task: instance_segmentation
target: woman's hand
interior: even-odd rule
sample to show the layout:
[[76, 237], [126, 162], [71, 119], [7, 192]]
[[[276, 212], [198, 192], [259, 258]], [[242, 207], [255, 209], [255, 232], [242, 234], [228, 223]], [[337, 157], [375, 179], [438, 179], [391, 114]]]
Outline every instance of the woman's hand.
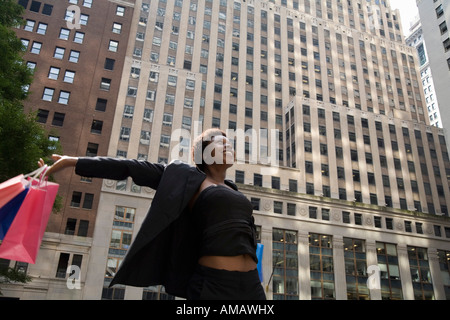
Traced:
[[[47, 176], [57, 172], [65, 168], [70, 167], [75, 167], [76, 163], [77, 163], [78, 159], [77, 157], [63, 156], [54, 154], [52, 157], [53, 161], [55, 161], [53, 165], [49, 167], [45, 174]], [[41, 167], [45, 165], [45, 164], [42, 158], [38, 162], [38, 166]]]

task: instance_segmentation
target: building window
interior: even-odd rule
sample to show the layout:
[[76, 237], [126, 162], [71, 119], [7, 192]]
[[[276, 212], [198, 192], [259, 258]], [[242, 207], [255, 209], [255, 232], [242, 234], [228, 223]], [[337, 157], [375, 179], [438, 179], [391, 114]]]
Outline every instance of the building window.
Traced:
[[298, 185], [297, 180], [295, 180], [289, 179], [289, 191], [292, 192], [298, 192]]
[[121, 127], [119, 138], [119, 140], [124, 141], [129, 141], [131, 130], [131, 128], [125, 127]]
[[131, 106], [126, 104], [124, 109], [123, 110], [123, 117], [129, 119], [133, 119], [134, 110], [134, 106]]
[[390, 230], [393, 230], [393, 219], [391, 218], [385, 218], [386, 228]]
[[272, 246], [273, 250], [272, 254], [273, 258], [273, 278], [272, 282], [273, 290], [273, 300], [298, 300], [299, 296], [298, 277], [298, 261], [297, 238], [297, 232], [293, 231], [278, 229], [273, 229], [272, 237]]
[[236, 170], [235, 175], [235, 179], [236, 183], [242, 183], [242, 184], [244, 183], [244, 179], [245, 175], [244, 171]]
[[287, 203], [287, 215], [294, 216], [296, 215], [296, 204], [292, 203]]
[[52, 125], [62, 127], [64, 122], [65, 116], [65, 115], [66, 114], [62, 113], [55, 112], [54, 115], [52, 122]]
[[446, 300], [450, 300], [450, 251], [438, 250], [438, 253], [440, 268], [441, 273], [444, 284], [444, 288], [446, 299]]
[[55, 277], [64, 279], [66, 276], [67, 269], [69, 265], [69, 262], [70, 254], [66, 253], [60, 253], [60, 257], [59, 260]]
[[60, 47], [56, 47], [55, 50], [53, 57], [57, 59], [62, 60], [64, 58], [65, 50], [65, 49]]
[[89, 221], [85, 220], [80, 220], [80, 222], [77, 235], [83, 237], [87, 237], [89, 225]]
[[367, 282], [367, 269], [366, 260], [365, 241], [356, 239], [344, 238], [344, 249], [345, 265], [347, 289], [347, 296], [348, 300], [369, 300], [369, 292], [366, 284]]
[[164, 113], [163, 118], [163, 122], [162, 122], [164, 126], [172, 126], [173, 115], [169, 113]]
[[105, 59], [104, 68], [106, 70], [112, 71], [114, 70], [115, 60], [113, 59], [107, 58]]
[[261, 199], [257, 198], [252, 197], [251, 199], [251, 203], [253, 208], [253, 210], [260, 210], [260, 200]]
[[77, 220], [72, 218], [68, 218], [67, 220], [65, 229], [64, 234], [69, 235], [73, 235], [75, 234], [76, 224]]
[[112, 40], [110, 40], [109, 43], [108, 50], [112, 52], [117, 52], [118, 50], [118, 48], [119, 42]]
[[380, 269], [381, 290], [382, 300], [398, 300], [403, 299], [398, 260], [397, 250], [396, 245], [382, 242], [377, 242], [376, 246], [378, 265]]
[[81, 192], [75, 191], [72, 193], [72, 197], [70, 205], [72, 207], [76, 207], [76, 208], [80, 207], [81, 200], [82, 194]]
[[59, 36], [59, 39], [66, 40], [70, 39], [69, 38], [70, 31], [69, 29], [61, 28]]
[[332, 236], [310, 233], [309, 238], [310, 266], [311, 292], [311, 297], [313, 300], [322, 299], [335, 299], [334, 269], [333, 264]]
[[170, 136], [168, 135], [161, 135], [160, 140], [160, 147], [163, 148], [169, 148], [170, 142]]
[[106, 78], [102, 78], [101, 80], [100, 89], [104, 90], [109, 91], [111, 86], [111, 79]]
[[310, 206], [308, 209], [309, 213], [309, 218], [313, 219], [317, 219], [317, 207]]
[[117, 271], [119, 266], [131, 244], [136, 209], [122, 206], [116, 206], [110, 243], [104, 281], [104, 289], [102, 295], [102, 299], [123, 299], [123, 293], [118, 292], [116, 293], [107, 288], [113, 277]]
[[71, 50], [69, 58], [69, 61], [74, 63], [78, 63], [80, 55], [80, 52], [79, 51]]
[[81, 44], [83, 43], [85, 34], [81, 32], [75, 32], [74, 39], [72, 40], [76, 43]]
[[283, 213], [283, 202], [278, 201], [274, 201], [274, 213], [281, 214]]
[[120, 34], [122, 30], [122, 24], [114, 22], [113, 24], [112, 31], [113, 33]]
[[444, 12], [443, 5], [441, 4], [434, 10], [436, 11], [436, 15], [438, 19], [442, 16], [443, 16]]
[[151, 135], [149, 131], [142, 130], [141, 132], [140, 139], [140, 143], [144, 145], [149, 145], [150, 143], [150, 135]]
[[105, 99], [98, 98], [96, 104], [95, 110], [98, 111], [103, 111], [103, 113], [106, 109], [107, 104], [107, 100]]
[[321, 212], [322, 216], [322, 220], [329, 221], [330, 219], [330, 209], [324, 208], [322, 208]]
[[58, 99], [58, 103], [62, 104], [67, 105], [70, 97], [70, 92], [64, 91], [60, 91], [60, 94]]
[[27, 8], [29, 1], [30, 0], [19, 0], [18, 3], [20, 5], [25, 9], [27, 9]]
[[352, 222], [350, 220], [350, 212], [344, 211], [342, 213], [342, 219], [343, 223], [348, 223]]
[[98, 150], [99, 145], [95, 143], [88, 143], [87, 149], [86, 152], [86, 156], [89, 157], [93, 157], [97, 156]]
[[314, 195], [315, 193], [314, 188], [314, 184], [312, 183], [308, 183], [307, 181], [306, 186], [306, 193], [310, 195]]
[[280, 179], [281, 178], [277, 177], [272, 176], [271, 183], [273, 189], [278, 189], [279, 191], [280, 187]]
[[445, 52], [448, 52], [450, 49], [450, 38], [447, 38], [443, 43], [444, 48]]
[[92, 209], [94, 197], [94, 194], [87, 193], [86, 192], [84, 196], [83, 207], [81, 208], [86, 209]]
[[48, 73], [48, 78], [53, 80], [57, 80], [59, 76], [60, 70], [60, 68], [52, 67], [50, 67], [49, 74]]
[[442, 35], [448, 31], [447, 24], [446, 26], [446, 21], [445, 21], [443, 22], [442, 22], [439, 26], [441, 34]]
[[31, 3], [30, 9], [29, 9], [30, 11], [38, 13], [40, 11], [41, 3], [42, 2], [36, 1], [33, 0]]
[[253, 182], [254, 186], [258, 186], [262, 187], [263, 176], [260, 174], [256, 174], [255, 172]]
[[356, 226], [357, 225], [362, 225], [362, 214], [355, 213], [354, 216]]
[[37, 115], [37, 122], [42, 123], [46, 123], [48, 118], [49, 112], [48, 110], [39, 109]]
[[427, 249], [425, 248], [414, 247], [408, 246], [407, 248], [408, 252], [408, 256], [410, 265], [411, 276], [413, 284], [414, 296], [415, 300], [434, 300], [434, 294], [432, 282], [430, 269], [428, 259]]
[[42, 47], [42, 43], [37, 42], [33, 42], [32, 47], [30, 51], [31, 53], [36, 54], [40, 54], [40, 51]]
[[66, 70], [63, 81], [67, 83], [72, 83], [74, 82], [75, 72], [67, 70]]
[[123, 17], [125, 13], [125, 7], [121, 6], [117, 6], [116, 9], [116, 15], [119, 16]]
[[39, 34], [45, 35], [47, 30], [48, 25], [44, 23], [39, 23], [36, 32]]

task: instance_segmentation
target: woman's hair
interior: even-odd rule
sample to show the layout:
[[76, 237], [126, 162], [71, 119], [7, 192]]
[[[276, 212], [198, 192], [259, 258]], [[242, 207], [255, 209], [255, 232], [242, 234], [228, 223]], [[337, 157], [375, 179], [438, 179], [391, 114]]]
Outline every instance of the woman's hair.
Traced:
[[209, 145], [215, 136], [222, 136], [226, 137], [226, 133], [218, 128], [212, 128], [206, 130], [194, 140], [192, 148], [192, 158], [196, 166], [202, 171], [204, 171], [206, 164], [203, 157], [204, 152], [205, 148]]

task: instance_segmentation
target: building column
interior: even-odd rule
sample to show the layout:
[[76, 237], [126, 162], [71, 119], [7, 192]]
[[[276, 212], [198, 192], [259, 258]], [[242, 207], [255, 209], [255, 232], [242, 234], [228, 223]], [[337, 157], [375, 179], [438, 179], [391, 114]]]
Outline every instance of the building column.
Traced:
[[311, 300], [311, 294], [310, 271], [309, 244], [309, 232], [302, 230], [298, 230], [298, 268], [299, 272], [298, 276], [299, 294], [299, 300]]
[[345, 269], [344, 247], [343, 236], [333, 236], [333, 253], [335, 284], [335, 288], [336, 300], [347, 300], [346, 276]]
[[263, 288], [266, 294], [266, 298], [271, 301], [272, 297], [272, 291], [269, 282], [273, 270], [272, 251], [272, 228], [265, 227], [265, 223], [261, 228], [261, 244], [264, 245], [263, 256], [262, 268], [263, 278]]
[[444, 289], [442, 277], [440, 269], [439, 260], [437, 249], [433, 248], [429, 248], [428, 251], [428, 256], [429, 264], [431, 275], [435, 298], [437, 300], [446, 300], [445, 291]]
[[403, 300], [414, 300], [414, 293], [411, 276], [409, 260], [408, 258], [407, 245], [405, 244], [398, 244], [397, 247], [398, 258], [400, 277], [402, 285]]

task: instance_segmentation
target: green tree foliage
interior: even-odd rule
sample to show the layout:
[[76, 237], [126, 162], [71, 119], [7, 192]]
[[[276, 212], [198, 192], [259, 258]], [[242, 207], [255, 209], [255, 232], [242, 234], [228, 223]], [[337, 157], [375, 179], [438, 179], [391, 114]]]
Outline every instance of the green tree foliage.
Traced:
[[21, 42], [12, 28], [24, 24], [21, 15], [24, 9], [13, 0], [0, 0], [0, 120], [0, 182], [4, 181], [21, 173], [27, 173], [36, 169], [38, 158], [47, 158], [54, 152], [58, 151], [60, 146], [48, 140], [48, 134], [40, 124], [36, 122], [36, 114], [24, 112], [23, 103], [27, 97], [27, 88], [32, 82], [32, 72], [27, 66], [23, 59], [24, 50]]
[[[31, 277], [20, 271], [16, 270], [12, 268], [7, 267], [5, 268], [0, 268], [0, 284], [17, 283], [26, 283], [31, 281]], [[0, 289], [0, 296], [2, 296], [3, 295]]]
[[21, 16], [23, 8], [14, 1], [10, 0], [0, 0], [0, 29], [0, 103], [3, 100], [8, 100], [16, 102], [26, 99], [26, 93], [23, 88], [31, 84], [32, 80], [32, 73], [22, 59], [23, 50], [23, 46], [20, 40], [16, 36], [12, 27], [24, 24]]
[[[59, 153], [59, 145], [48, 140], [48, 134], [36, 120], [36, 114], [24, 112], [23, 102], [27, 99], [27, 89], [32, 82], [33, 76], [32, 72], [27, 66], [23, 59], [24, 49], [21, 40], [17, 38], [13, 28], [23, 24], [22, 14], [24, 9], [13, 0], [0, 0], [0, 183], [21, 173], [28, 173], [36, 169], [39, 158], [49, 158], [53, 152]], [[1, 268], [0, 273], [0, 283], [14, 283], [18, 282], [25, 283], [31, 281], [30, 277], [23, 273], [10, 268]]]

